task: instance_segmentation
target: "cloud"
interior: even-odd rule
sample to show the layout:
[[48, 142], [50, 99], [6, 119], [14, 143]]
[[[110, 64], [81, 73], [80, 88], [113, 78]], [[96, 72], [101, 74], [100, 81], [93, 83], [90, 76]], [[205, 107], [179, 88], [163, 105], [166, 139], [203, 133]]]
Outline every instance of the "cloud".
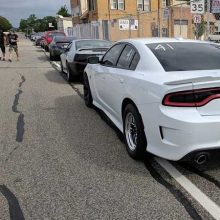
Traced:
[[70, 11], [70, 0], [0, 0], [0, 15], [5, 17], [14, 25], [12, 26], [18, 27], [19, 25], [20, 19], [24, 18], [25, 20], [30, 14], [34, 14], [39, 18], [43, 18], [41, 17], [52, 15], [50, 16], [55, 16], [60, 7], [66, 4]]

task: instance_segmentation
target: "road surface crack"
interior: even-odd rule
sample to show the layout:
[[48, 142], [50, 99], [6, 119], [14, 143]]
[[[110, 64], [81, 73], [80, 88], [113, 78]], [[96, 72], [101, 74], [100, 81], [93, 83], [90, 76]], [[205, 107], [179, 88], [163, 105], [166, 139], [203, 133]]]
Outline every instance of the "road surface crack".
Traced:
[[18, 110], [19, 100], [22, 93], [23, 93], [22, 88], [23, 83], [26, 81], [25, 77], [23, 75], [19, 74], [21, 78], [21, 81], [19, 83], [17, 95], [16, 93], [15, 96], [12, 107], [12, 111], [15, 113], [19, 114], [17, 122], [17, 125], [16, 130], [17, 128], [16, 140], [17, 142], [21, 142], [23, 141], [24, 131], [25, 131], [24, 128], [25, 124], [24, 120], [24, 116], [23, 112]]
[[0, 185], [0, 191], [7, 201], [8, 203], [10, 216], [10, 220], [25, 220], [22, 210], [16, 197], [5, 185]]

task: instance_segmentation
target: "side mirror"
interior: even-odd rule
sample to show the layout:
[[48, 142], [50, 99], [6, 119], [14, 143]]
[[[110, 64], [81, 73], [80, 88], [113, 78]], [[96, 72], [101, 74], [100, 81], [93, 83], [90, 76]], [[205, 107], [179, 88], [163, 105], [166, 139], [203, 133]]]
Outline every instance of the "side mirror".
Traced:
[[100, 63], [99, 57], [93, 56], [94, 57], [89, 57], [88, 59], [88, 63], [91, 64], [96, 64]]

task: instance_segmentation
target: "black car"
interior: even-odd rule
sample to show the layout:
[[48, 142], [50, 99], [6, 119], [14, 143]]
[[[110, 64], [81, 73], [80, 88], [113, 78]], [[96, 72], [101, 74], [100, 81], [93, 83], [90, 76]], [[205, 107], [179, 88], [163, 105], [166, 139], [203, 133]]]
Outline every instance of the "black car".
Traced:
[[77, 39], [74, 37], [59, 36], [55, 36], [53, 39], [53, 40], [49, 45], [50, 60], [58, 60], [60, 59], [60, 55], [64, 52], [65, 52], [66, 48], [67, 48], [71, 41]]
[[61, 71], [66, 73], [68, 81], [72, 81], [77, 77], [82, 76], [82, 74], [88, 62], [88, 58], [92, 56], [96, 56], [101, 58], [112, 45], [113, 44], [109, 41], [96, 39], [80, 39], [76, 40], [73, 40], [68, 46], [64, 53], [62, 53], [60, 57], [61, 59]]

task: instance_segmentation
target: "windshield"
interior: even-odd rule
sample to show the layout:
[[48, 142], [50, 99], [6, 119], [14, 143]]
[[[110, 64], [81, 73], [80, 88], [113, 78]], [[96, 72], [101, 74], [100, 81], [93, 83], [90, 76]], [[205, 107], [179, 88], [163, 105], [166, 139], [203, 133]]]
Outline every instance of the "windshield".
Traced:
[[208, 43], [186, 42], [169, 42], [167, 43], [158, 43], [148, 44], [147, 46], [153, 53], [159, 61], [163, 67], [165, 71], [169, 72], [170, 71], [179, 71], [202, 70], [209, 70], [220, 69], [220, 45]]
[[76, 49], [85, 48], [108, 48], [112, 46], [112, 43], [108, 41], [100, 40], [85, 40], [81, 41], [77, 41], [76, 44]]

